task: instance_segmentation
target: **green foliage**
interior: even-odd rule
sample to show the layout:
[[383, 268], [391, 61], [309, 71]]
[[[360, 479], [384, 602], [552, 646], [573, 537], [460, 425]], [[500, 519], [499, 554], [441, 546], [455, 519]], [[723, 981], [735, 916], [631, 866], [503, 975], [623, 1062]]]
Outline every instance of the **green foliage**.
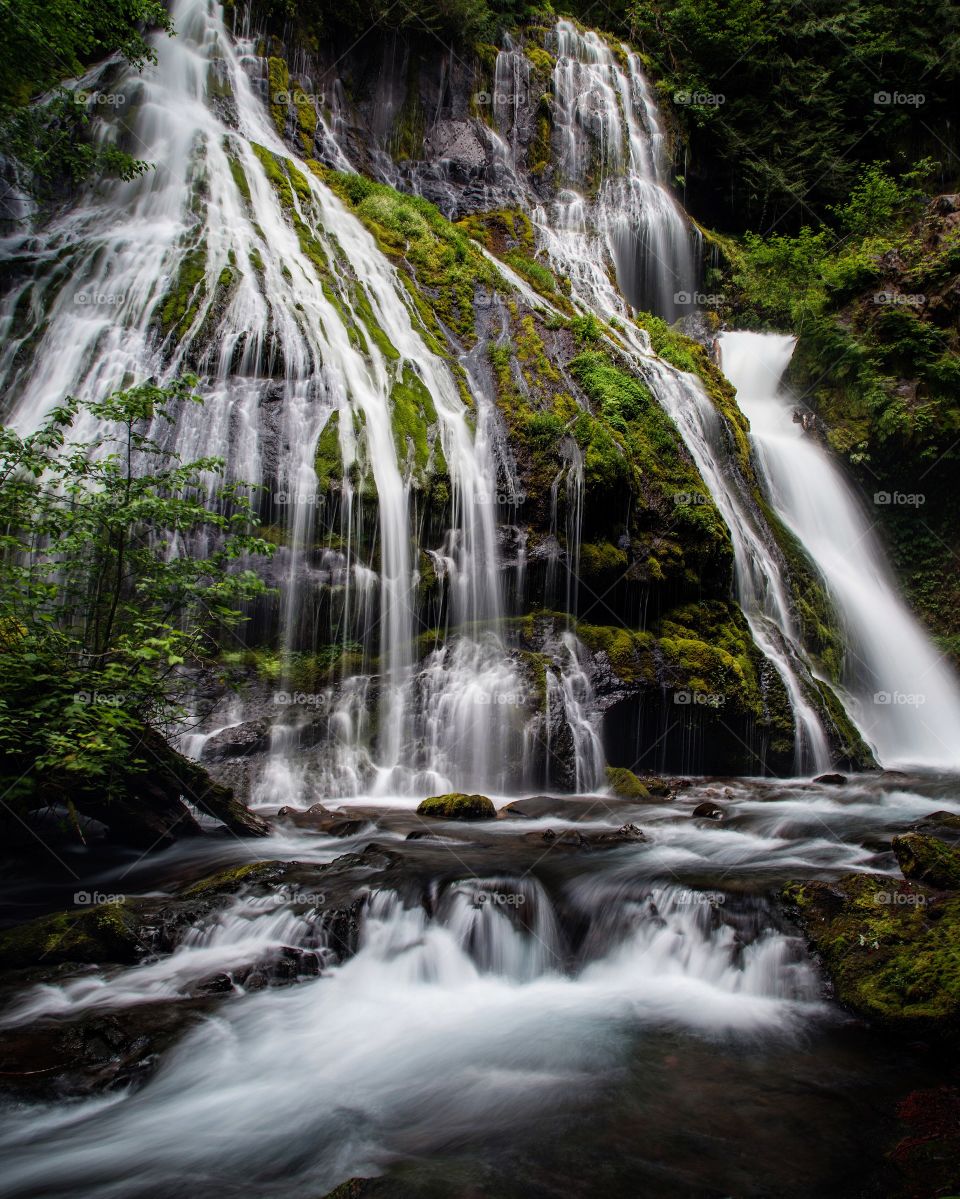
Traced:
[[[89, 120], [86, 96], [54, 85], [83, 73], [90, 63], [116, 52], [135, 68], [156, 59], [145, 34], [151, 26], [173, 34], [173, 24], [161, 0], [17, 0], [4, 30], [4, 54], [0, 60], [0, 136], [6, 153], [21, 165], [34, 195], [45, 196], [61, 184], [72, 185], [92, 175], [107, 174], [129, 179], [145, 171], [148, 165], [111, 144], [96, 145], [87, 135]], [[34, 97], [53, 88], [53, 93], [43, 104], [30, 105]]]
[[[10, 428], [0, 429], [0, 507], [5, 519], [0, 541], [0, 743], [5, 775], [18, 781], [15, 794], [29, 798], [40, 777], [72, 780], [70, 787], [95, 783], [108, 794], [114, 777], [131, 767], [131, 750], [145, 726], [159, 728], [180, 717], [186, 670], [213, 662], [221, 635], [242, 620], [241, 605], [264, 591], [263, 583], [241, 561], [249, 554], [268, 554], [273, 548], [250, 532], [255, 523], [247, 487], [223, 481], [223, 463], [214, 457], [183, 463], [157, 439], [176, 406], [199, 402], [189, 379], [166, 387], [144, 384], [87, 405], [69, 397], [35, 433], [23, 438]], [[69, 441], [70, 431], [81, 410], [98, 419], [105, 431], [95, 443]], [[217, 548], [193, 552], [209, 538]]]
[[629, 0], [627, 25], [657, 80], [657, 88], [688, 144], [685, 199], [707, 223], [730, 229], [794, 230], [813, 218], [822, 219], [849, 195], [861, 165], [883, 157], [904, 163], [920, 152], [957, 154], [952, 124], [960, 75], [960, 15], [951, 0], [919, 0], [911, 8], [909, 21], [884, 0], [861, 0], [840, 4], [817, 0], [799, 9], [787, 0], [737, 0], [721, 5], [712, 0]]

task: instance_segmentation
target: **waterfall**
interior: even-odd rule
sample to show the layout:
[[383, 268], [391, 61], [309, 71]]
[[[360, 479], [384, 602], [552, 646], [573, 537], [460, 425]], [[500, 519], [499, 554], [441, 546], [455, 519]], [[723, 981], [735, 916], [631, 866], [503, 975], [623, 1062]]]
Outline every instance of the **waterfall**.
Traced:
[[[567, 189], [558, 196], [552, 211], [540, 214], [540, 222], [554, 227], [561, 241], [579, 242], [584, 250], [591, 241], [603, 240], [614, 263], [619, 287], [629, 304], [671, 319], [690, 313], [697, 280], [695, 244], [699, 238], [668, 189], [663, 135], [638, 56], [623, 45], [621, 59], [595, 31], [580, 32], [569, 20], [559, 20], [555, 32], [557, 60], [553, 73], [554, 122], [559, 144], [558, 172]], [[605, 256], [594, 246], [581, 265], [581, 272], [592, 274]]]
[[[393, 391], [402, 383], [426, 391], [435, 411], [437, 446], [450, 473], [449, 527], [442, 550], [451, 625], [498, 621], [501, 611], [488, 399], [473, 383], [475, 434], [450, 366], [426, 346], [405, 287], [366, 229], [279, 137], [265, 102], [268, 84], [254, 40], [230, 36], [220, 7], [200, 0], [175, 0], [176, 38], [155, 37], [157, 64], [114, 81], [137, 154], [156, 167], [132, 183], [102, 183], [38, 231], [6, 238], [0, 254], [19, 274], [0, 311], [5, 349], [0, 376], [16, 425], [33, 428], [67, 393], [93, 399], [134, 380], [196, 370], [207, 403], [183, 411], [166, 438], [184, 458], [208, 454], [225, 456], [229, 475], [265, 486], [264, 516], [285, 530], [276, 568], [279, 634], [287, 653], [312, 649], [318, 614], [330, 610], [330, 641], [359, 642], [378, 679], [372, 692], [361, 675], [310, 700], [329, 722], [325, 781], [387, 793], [418, 787], [426, 764], [436, 785], [471, 785], [478, 779], [449, 752], [443, 770], [422, 759], [417, 736], [428, 716], [416, 709], [417, 696], [477, 691], [477, 654], [506, 659], [506, 650], [488, 640], [430, 662], [418, 680], [416, 589], [420, 547], [413, 517], [416, 480], [393, 421]], [[446, 704], [454, 738], [480, 738], [488, 761], [510, 761], [498, 731], [511, 738], [525, 714], [520, 681], [491, 669], [485, 705]], [[344, 463], [339, 505], [319, 493], [315, 454], [324, 433]], [[291, 777], [283, 758], [290, 739], [274, 729], [277, 760], [262, 783], [262, 801], [288, 800]], [[339, 506], [339, 531], [331, 544], [317, 546], [322, 516]], [[369, 722], [357, 719], [357, 699], [377, 705], [375, 755], [369, 751]], [[511, 721], [502, 719], [501, 695], [518, 696]], [[108, 120], [96, 125], [99, 137], [120, 137], [122, 131]], [[83, 85], [95, 92], [100, 77], [93, 71]], [[373, 549], [361, 542], [372, 527]]]
[[877, 521], [854, 492], [834, 460], [794, 419], [795, 406], [780, 384], [793, 352], [794, 340], [789, 335], [726, 333], [720, 339], [723, 369], [737, 389], [739, 406], [750, 419], [753, 443], [771, 503], [788, 528], [796, 535], [821, 573], [842, 624], [845, 652], [841, 695], [853, 720], [884, 766], [956, 767], [960, 756], [956, 743], [960, 724], [960, 686], [955, 675], [903, 602], [874, 530]]

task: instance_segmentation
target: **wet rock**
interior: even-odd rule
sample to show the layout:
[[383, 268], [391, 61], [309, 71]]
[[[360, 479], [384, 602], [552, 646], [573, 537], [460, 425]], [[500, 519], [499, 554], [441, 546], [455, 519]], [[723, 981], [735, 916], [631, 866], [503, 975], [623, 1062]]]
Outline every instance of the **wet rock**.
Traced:
[[23, 969], [41, 962], [50, 965], [66, 962], [81, 963], [97, 963], [104, 962], [130, 964], [140, 960], [150, 949], [140, 936], [139, 920], [135, 908], [124, 902], [99, 904], [44, 916], [0, 933], [0, 969]]
[[960, 969], [955, 948], [960, 939], [960, 894], [938, 894], [919, 883], [873, 875], [852, 874], [830, 883], [817, 881], [789, 883], [781, 895], [782, 902], [802, 928], [830, 978], [839, 1001], [855, 1013], [911, 1038], [931, 1038], [955, 1045], [960, 1041]]
[[87, 1012], [74, 1019], [63, 1018], [39, 1020], [29, 1026], [0, 1031], [0, 1057], [5, 1065], [0, 1077], [0, 1089], [27, 1100], [81, 1098], [109, 1088], [141, 1081], [158, 1063], [160, 1054], [207, 1012], [214, 1000], [179, 1001], [139, 1005], [113, 1013]]
[[588, 819], [595, 819], [609, 810], [608, 801], [595, 798], [580, 798], [549, 796], [533, 796], [512, 801], [499, 811], [498, 816], [529, 819], [552, 818], [573, 821]]
[[949, 833], [960, 835], [960, 815], [942, 810], [938, 810], [922, 818], [914, 827], [919, 831], [929, 831], [936, 829], [941, 835]]
[[695, 818], [700, 818], [718, 821], [724, 819], [725, 815], [724, 809], [719, 805], [711, 801], [705, 801], [693, 809], [692, 816]]
[[215, 734], [206, 741], [201, 752], [201, 759], [206, 762], [216, 762], [237, 757], [242, 757], [264, 752], [269, 748], [269, 735], [267, 723], [263, 719], [245, 722], [225, 729]]
[[892, 847], [904, 877], [941, 890], [960, 889], [960, 850], [952, 847], [937, 838], [917, 833], [907, 833], [893, 838]]
[[485, 796], [477, 794], [449, 793], [443, 795], [428, 797], [420, 803], [417, 809], [417, 815], [440, 819], [468, 821], [495, 819], [497, 814], [496, 809], [491, 800]]
[[825, 773], [813, 779], [813, 782], [826, 785], [844, 785], [848, 781], [845, 775], [838, 773]]
[[287, 806], [279, 809], [276, 817], [299, 828], [323, 833], [337, 837], [344, 837], [354, 835], [359, 832], [371, 822], [367, 818], [347, 817], [344, 812], [330, 810], [318, 803], [304, 811]]

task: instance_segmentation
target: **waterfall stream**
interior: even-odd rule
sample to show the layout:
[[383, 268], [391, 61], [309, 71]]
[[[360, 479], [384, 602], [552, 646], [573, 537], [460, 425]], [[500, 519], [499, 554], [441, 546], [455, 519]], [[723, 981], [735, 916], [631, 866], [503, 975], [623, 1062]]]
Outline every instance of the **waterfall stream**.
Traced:
[[[157, 63], [139, 74], [104, 65], [81, 82], [121, 94], [136, 153], [157, 166], [131, 183], [100, 183], [41, 227], [0, 240], [0, 261], [14, 280], [0, 303], [0, 380], [17, 426], [32, 429], [67, 393], [93, 399], [138, 380], [197, 372], [206, 405], [186, 408], [165, 436], [183, 457], [223, 455], [229, 476], [263, 486], [262, 519], [281, 547], [266, 571], [279, 596], [264, 621], [281, 645], [252, 803], [271, 812], [270, 834], [255, 842], [211, 834], [140, 856], [71, 845], [56, 904], [121, 903], [145, 940], [116, 960], [56, 958], [11, 981], [0, 1005], [0, 1046], [55, 1030], [58, 1060], [26, 1074], [63, 1073], [65, 1088], [2, 1104], [0, 1190], [11, 1199], [171, 1199], [211, 1192], [224, 1199], [316, 1199], [325, 1194], [691, 1198], [851, 1194], [860, 1149], [924, 1070], [879, 1052], [870, 1032], [829, 998], [806, 942], [777, 901], [787, 883], [862, 875], [886, 888], [895, 874], [890, 839], [931, 815], [960, 819], [953, 779], [861, 774], [841, 789], [824, 780], [675, 777], [608, 786], [602, 724], [609, 697], [578, 610], [581, 537], [589, 535], [585, 451], [564, 434], [543, 484], [543, 522], [529, 554], [519, 527], [518, 476], [482, 354], [510, 325], [496, 322], [517, 298], [553, 318], [558, 310], [491, 253], [511, 295], [493, 298], [486, 339], [456, 362], [436, 353], [415, 301], [374, 237], [307, 161], [290, 150], [272, 121], [262, 44], [209, 0], [173, 0], [177, 38], [156, 37]], [[549, 202], [526, 179], [515, 128], [532, 66], [509, 40], [494, 63], [495, 89], [514, 98], [477, 131], [532, 223], [538, 257], [570, 281], [568, 313], [600, 317], [608, 344], [669, 414], [731, 535], [733, 599], [793, 705], [797, 776], [832, 764], [815, 670], [802, 647], [784, 561], [721, 415], [699, 379], [660, 359], [634, 316], [642, 308], [671, 320], [694, 311], [701, 237], [671, 192], [661, 120], [638, 55], [561, 19], [550, 34], [559, 190]], [[780, 383], [793, 347], [789, 337], [724, 334], [722, 366], [737, 389], [770, 503], [824, 577], [848, 647], [838, 694], [884, 765], [955, 768], [960, 688], [897, 593], [866, 510], [832, 459], [796, 422]], [[423, 398], [432, 464], [444, 462], [444, 492], [430, 492], [396, 422], [400, 392]], [[426, 794], [478, 789], [496, 800], [497, 818], [467, 823], [425, 818], [413, 810]], [[221, 733], [262, 716], [265, 700], [241, 695], [181, 747], [196, 757]], [[346, 103], [342, 86], [321, 130], [324, 155], [348, 172]], [[319, 647], [350, 665], [302, 696], [295, 666]], [[381, 146], [371, 158], [394, 185], [417, 190], [416, 168], [396, 165]], [[320, 449], [333, 445], [343, 478], [324, 479]], [[542, 611], [524, 593], [534, 568], [543, 572]], [[108, 116], [95, 122], [99, 137], [130, 139]], [[95, 1080], [71, 1090], [73, 1076], [93, 1057]], [[561, 740], [567, 772], [551, 767]]]
[[[722, 368], [737, 388], [739, 406], [750, 419], [752, 438], [773, 507], [802, 544], [822, 574], [840, 619], [844, 646], [843, 697], [853, 719], [883, 765], [955, 769], [960, 759], [956, 736], [960, 725], [960, 684], [942, 654], [938, 652], [900, 596], [874, 530], [877, 521], [818, 442], [794, 418], [795, 406], [780, 385], [795, 346], [792, 337], [738, 332], [721, 335]], [[878, 488], [879, 500], [889, 502], [890, 496]]]

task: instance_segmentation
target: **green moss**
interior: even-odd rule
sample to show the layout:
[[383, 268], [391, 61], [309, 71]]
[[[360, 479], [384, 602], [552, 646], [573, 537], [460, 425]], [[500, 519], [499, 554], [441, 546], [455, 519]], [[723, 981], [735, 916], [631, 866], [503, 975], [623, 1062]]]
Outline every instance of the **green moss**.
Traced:
[[278, 57], [269, 57], [268, 62], [269, 107], [275, 126], [282, 137], [285, 131], [288, 106], [287, 97], [289, 93], [289, 72], [286, 62]]
[[249, 205], [251, 200], [251, 189], [245, 171], [239, 157], [231, 149], [228, 139], [225, 139], [224, 148], [227, 154], [231, 174], [238, 190], [241, 194], [245, 202]]
[[[434, 465], [443, 473], [447, 469], [439, 446], [437, 413], [431, 396], [423, 382], [410, 365], [405, 364], [402, 377], [395, 381], [391, 393], [391, 410], [393, 429], [399, 464], [406, 464], [411, 476], [422, 485], [429, 469]], [[434, 454], [439, 454], [439, 461], [434, 464]]]
[[330, 416], [319, 437], [315, 458], [315, 467], [320, 491], [327, 493], [334, 489], [338, 490], [343, 478], [343, 464], [340, 434], [340, 413], [335, 411]]
[[307, 154], [312, 154], [318, 122], [318, 117], [314, 104], [302, 91], [298, 91], [294, 98], [297, 121], [301, 141]]
[[625, 768], [607, 766], [606, 771], [606, 779], [613, 793], [620, 797], [645, 800], [650, 798], [650, 793], [648, 789], [634, 773]]
[[956, 1043], [960, 1011], [960, 896], [953, 894], [941, 898], [920, 885], [875, 875], [849, 875], [833, 883], [811, 882], [790, 884], [782, 894], [783, 901], [798, 919], [832, 979], [839, 1000], [860, 1015], [909, 1036], [941, 1036]]
[[667, 325], [662, 319], [647, 313], [638, 313], [635, 322], [649, 334], [652, 350], [666, 361], [678, 369], [698, 376], [711, 400], [721, 415], [732, 436], [738, 459], [748, 478], [752, 477], [748, 434], [749, 424], [736, 403], [735, 391], [713, 360], [704, 346]]
[[136, 922], [132, 907], [117, 901], [44, 916], [0, 933], [0, 967], [16, 969], [42, 964], [53, 965], [65, 962], [87, 963], [116, 962], [131, 963], [139, 960], [147, 948], [139, 939]]
[[535, 45], [525, 44], [524, 52], [531, 63], [535, 71], [543, 75], [551, 74], [555, 65], [555, 59], [550, 53], [541, 47]]
[[427, 798], [418, 805], [417, 815], [440, 819], [468, 821], [491, 819], [496, 818], [496, 809], [490, 799], [478, 794], [450, 793]]
[[192, 326], [206, 295], [207, 246], [202, 241], [182, 255], [175, 282], [160, 306], [160, 327], [165, 337], [171, 333], [181, 337]]
[[935, 838], [918, 833], [908, 833], [893, 838], [892, 846], [904, 877], [940, 889], [960, 889], [960, 851]]
[[427, 329], [442, 339], [434, 345], [442, 346], [444, 324], [468, 344], [475, 339], [475, 327], [473, 301], [477, 285], [492, 287], [498, 282], [493, 267], [480, 253], [463, 231], [445, 219], [433, 205], [419, 197], [405, 195], [360, 175], [349, 175], [330, 171], [315, 164], [316, 171], [370, 229], [382, 250], [398, 265], [413, 284], [418, 300], [417, 309]]
[[284, 208], [291, 211], [295, 208], [293, 192], [284, 159], [256, 142], [250, 142], [251, 148], [263, 167], [268, 180], [274, 188]]

